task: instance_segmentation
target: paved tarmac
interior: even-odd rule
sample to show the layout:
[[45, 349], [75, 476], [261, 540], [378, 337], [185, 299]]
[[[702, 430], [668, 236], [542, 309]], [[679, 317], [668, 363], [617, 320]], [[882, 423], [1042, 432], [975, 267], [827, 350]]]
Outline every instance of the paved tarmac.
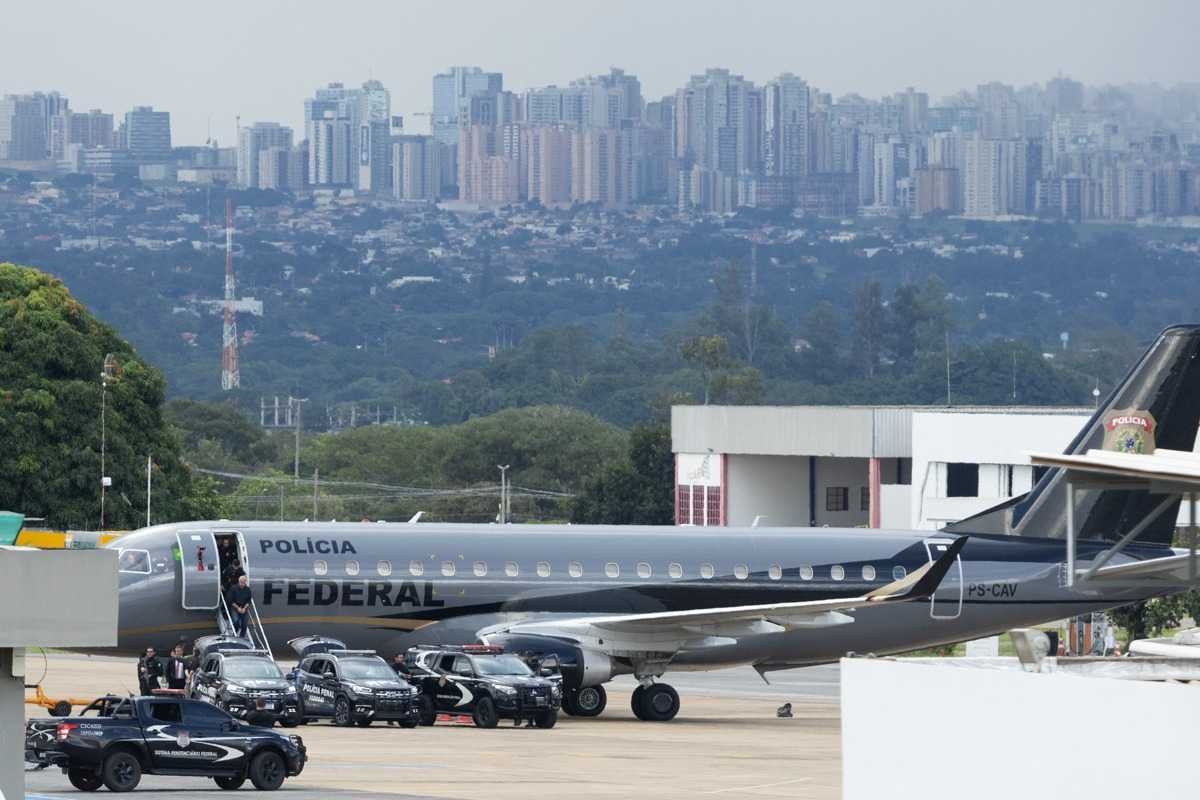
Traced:
[[[486, 731], [452, 723], [411, 730], [376, 726], [341, 730], [324, 723], [299, 728], [311, 757], [304, 774], [285, 783], [283, 795], [294, 800], [343, 796], [353, 800], [411, 798], [513, 800], [562, 795], [578, 798], [623, 798], [641, 796], [660, 798], [836, 798], [840, 796], [840, 721], [837, 704], [838, 668], [817, 667], [770, 674], [768, 686], [749, 668], [669, 675], [667, 680], [681, 692], [682, 710], [674, 722], [664, 724], [637, 722], [629, 708], [630, 678], [609, 683], [609, 709], [598, 719], [576, 719], [563, 715], [553, 730], [500, 728]], [[50, 696], [90, 696], [127, 687], [133, 683], [134, 660], [51, 654], [44, 686]], [[138, 798], [230, 797], [207, 779], [145, 777]], [[57, 770], [27, 773], [28, 798], [81, 797]], [[795, 719], [776, 719], [774, 709], [785, 701], [793, 702]], [[26, 664], [32, 681], [42, 673], [40, 658], [33, 653]], [[37, 708], [27, 707], [29, 714], [42, 715]]]

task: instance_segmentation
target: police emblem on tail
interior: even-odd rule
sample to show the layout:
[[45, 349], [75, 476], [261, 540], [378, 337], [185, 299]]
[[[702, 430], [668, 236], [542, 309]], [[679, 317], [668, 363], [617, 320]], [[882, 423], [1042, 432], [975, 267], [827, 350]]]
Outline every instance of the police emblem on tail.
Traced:
[[1142, 454], [1152, 454], [1155, 449], [1155, 436], [1156, 420], [1148, 411], [1126, 409], [1110, 412], [1105, 419], [1105, 432], [1103, 449], [1118, 452]]

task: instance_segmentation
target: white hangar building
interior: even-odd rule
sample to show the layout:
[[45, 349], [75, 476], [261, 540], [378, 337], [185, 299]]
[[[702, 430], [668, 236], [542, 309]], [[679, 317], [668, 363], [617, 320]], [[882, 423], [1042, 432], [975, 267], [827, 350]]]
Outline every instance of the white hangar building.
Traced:
[[825, 526], [936, 529], [1030, 490], [1036, 474], [1024, 453], [1063, 451], [1094, 412], [1087, 408], [1023, 407], [831, 406], [700, 406], [673, 406], [670, 425], [676, 469], [676, 524], [750, 526], [757, 520], [766, 526]]

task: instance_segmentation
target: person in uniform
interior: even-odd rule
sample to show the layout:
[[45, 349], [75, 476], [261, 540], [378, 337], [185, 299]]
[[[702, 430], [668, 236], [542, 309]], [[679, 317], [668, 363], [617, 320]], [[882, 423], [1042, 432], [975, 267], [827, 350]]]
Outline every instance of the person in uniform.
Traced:
[[154, 647], [148, 647], [138, 663], [138, 671], [139, 689], [141, 695], [150, 695], [154, 689], [159, 688], [159, 679], [162, 675], [162, 665], [156, 655]]

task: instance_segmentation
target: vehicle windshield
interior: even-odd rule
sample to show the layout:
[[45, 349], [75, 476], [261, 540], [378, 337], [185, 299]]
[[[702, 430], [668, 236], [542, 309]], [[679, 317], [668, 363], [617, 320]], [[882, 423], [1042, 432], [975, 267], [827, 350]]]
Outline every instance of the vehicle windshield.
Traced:
[[519, 676], [528, 676], [532, 674], [527, 665], [515, 655], [506, 654], [493, 657], [473, 659], [477, 675], [487, 675], [496, 676], [500, 675]]
[[225, 658], [225, 677], [232, 679], [271, 679], [275, 678], [282, 679], [282, 675], [277, 665], [272, 661], [262, 658], [235, 658]]
[[350, 680], [363, 680], [367, 679], [378, 680], [396, 680], [396, 673], [382, 659], [363, 659], [344, 659], [340, 660], [344, 678]]

